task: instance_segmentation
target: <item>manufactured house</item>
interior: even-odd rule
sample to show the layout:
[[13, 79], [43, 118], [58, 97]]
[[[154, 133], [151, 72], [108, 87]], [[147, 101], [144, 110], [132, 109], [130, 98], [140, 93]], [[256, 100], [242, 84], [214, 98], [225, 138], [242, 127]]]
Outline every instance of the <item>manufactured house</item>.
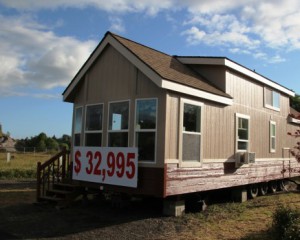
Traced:
[[63, 100], [73, 104], [74, 108], [72, 133], [73, 141], [73, 148], [137, 148], [137, 169], [136, 187], [77, 179], [78, 184], [105, 190], [138, 195], [148, 195], [168, 199], [189, 194], [227, 188], [250, 187], [250, 196], [255, 197], [258, 190], [264, 195], [269, 185], [274, 191], [278, 180], [299, 176], [299, 165], [290, 154], [290, 150], [295, 144], [295, 140], [286, 134], [299, 128], [299, 120], [290, 117], [289, 97], [296, 95], [293, 91], [225, 57], [201, 57], [171, 56], [115, 34], [107, 32], [102, 40], [63, 93]]

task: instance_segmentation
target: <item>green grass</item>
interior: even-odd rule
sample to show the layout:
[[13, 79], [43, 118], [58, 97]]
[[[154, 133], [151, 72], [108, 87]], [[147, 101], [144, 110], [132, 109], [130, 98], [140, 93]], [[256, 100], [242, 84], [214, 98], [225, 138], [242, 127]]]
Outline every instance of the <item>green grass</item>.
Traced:
[[0, 153], [0, 179], [18, 179], [35, 178], [36, 174], [37, 162], [44, 162], [50, 158], [51, 156], [50, 154], [40, 153], [11, 153], [11, 158], [10, 162], [7, 162], [7, 154], [5, 153]]
[[283, 194], [278, 194], [270, 196], [261, 197], [242, 203], [231, 203], [210, 205], [206, 211], [194, 214], [187, 214], [179, 218], [178, 222], [183, 225], [189, 226], [189, 229], [185, 229], [177, 235], [178, 239], [205, 239], [209, 240], [216, 239], [232, 239], [255, 240], [265, 240], [276, 239], [272, 228], [273, 216], [276, 209], [286, 206], [290, 208], [300, 210], [300, 193], [287, 193]]

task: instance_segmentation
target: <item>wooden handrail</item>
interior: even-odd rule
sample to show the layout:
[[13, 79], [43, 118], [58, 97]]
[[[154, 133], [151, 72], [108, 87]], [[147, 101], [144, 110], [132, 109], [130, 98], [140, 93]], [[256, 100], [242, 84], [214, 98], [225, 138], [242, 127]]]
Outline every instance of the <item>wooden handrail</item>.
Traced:
[[37, 165], [37, 188], [36, 195], [37, 201], [40, 201], [41, 197], [45, 195], [47, 190], [49, 190], [55, 183], [62, 182], [68, 179], [71, 179], [71, 172], [72, 168], [71, 167], [70, 151], [65, 148], [63, 150], [55, 155], [45, 162], [44, 163], [38, 162]]

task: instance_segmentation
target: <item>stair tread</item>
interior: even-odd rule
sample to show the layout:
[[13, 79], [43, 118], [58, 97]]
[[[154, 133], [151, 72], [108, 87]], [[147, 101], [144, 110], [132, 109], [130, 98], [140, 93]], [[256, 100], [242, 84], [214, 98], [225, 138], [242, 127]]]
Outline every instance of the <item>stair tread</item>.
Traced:
[[62, 198], [55, 196], [43, 196], [39, 198], [42, 198], [40, 199], [52, 201], [56, 201], [56, 202], [64, 200], [64, 198]]
[[51, 193], [64, 194], [68, 194], [73, 193], [73, 190], [63, 190], [55, 189], [51, 189], [47, 191]]

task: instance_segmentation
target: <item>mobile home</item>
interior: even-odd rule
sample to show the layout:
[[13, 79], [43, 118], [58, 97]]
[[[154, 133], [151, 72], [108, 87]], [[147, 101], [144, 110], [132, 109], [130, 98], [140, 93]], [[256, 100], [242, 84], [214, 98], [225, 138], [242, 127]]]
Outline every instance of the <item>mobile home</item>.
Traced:
[[[274, 190], [278, 180], [299, 176], [299, 166], [290, 154], [290, 150], [295, 144], [295, 140], [286, 134], [299, 128], [299, 122], [290, 117], [289, 97], [296, 95], [293, 91], [225, 57], [197, 57], [171, 56], [115, 34], [107, 32], [102, 40], [63, 93], [63, 100], [73, 104], [74, 108], [72, 133], [73, 143], [73, 179], [83, 185], [111, 191], [140, 195], [148, 195], [168, 199], [175, 197], [180, 200], [187, 194], [234, 187], [240, 189], [249, 188], [250, 196], [255, 197], [258, 190], [264, 195], [268, 187]], [[123, 180], [106, 182], [104, 174], [112, 173], [112, 169], [121, 175]], [[78, 175], [81, 167], [85, 168], [88, 174]], [[112, 149], [118, 149], [122, 154], [117, 153], [111, 154]], [[100, 160], [106, 162], [104, 167], [100, 167]], [[126, 184], [126, 176], [131, 182]]]

